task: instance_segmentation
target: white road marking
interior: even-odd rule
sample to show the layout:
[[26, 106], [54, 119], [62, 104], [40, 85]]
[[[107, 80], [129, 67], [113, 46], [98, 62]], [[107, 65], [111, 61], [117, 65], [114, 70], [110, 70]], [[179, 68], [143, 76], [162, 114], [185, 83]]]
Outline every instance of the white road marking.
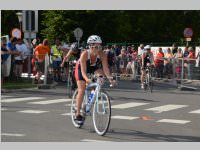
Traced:
[[189, 112], [190, 113], [200, 114], [200, 109], [196, 110]]
[[153, 113], [160, 113], [173, 110], [183, 108], [189, 106], [187, 105], [180, 105], [168, 104], [170, 105], [166, 105], [152, 108], [146, 109], [144, 110], [153, 111], [155, 112]]
[[145, 105], [150, 104], [148, 103], [142, 103], [130, 102], [132, 103], [128, 103], [116, 105], [111, 106], [112, 108], [121, 109], [129, 108], [134, 107]]
[[186, 120], [182, 120], [168, 119], [160, 119], [162, 120], [158, 120], [157, 122], [168, 123], [183, 124], [185, 124], [190, 122], [192, 121]]
[[125, 116], [113, 116], [110, 118], [114, 119], [118, 119], [131, 120], [138, 119], [139, 117]]
[[35, 114], [39, 114], [44, 113], [49, 111], [34, 110], [24, 110], [22, 111], [17, 111], [20, 113], [28, 113]]
[[40, 100], [45, 98], [43, 97], [25, 97], [23, 98], [19, 98], [7, 99], [1, 100], [1, 102], [6, 103], [18, 102], [25, 101], [29, 101], [36, 100], [40, 99]]
[[80, 141], [83, 142], [111, 142], [113, 141], [109, 141], [97, 140], [88, 139], [84, 139]]
[[70, 104], [66, 104], [65, 106], [71, 106], [71, 102]]
[[3, 99], [12, 97], [14, 96], [5, 95], [1, 95], [1, 99]]
[[24, 134], [18, 134], [6, 133], [1, 133], [2, 136], [10, 136], [21, 137], [26, 135]]
[[42, 104], [40, 105], [52, 104], [64, 102], [68, 102], [72, 100], [70, 99], [57, 99], [53, 100], [41, 101], [34, 102], [30, 102], [27, 104]]
[[67, 116], [71, 116], [71, 113], [65, 113], [63, 114], [60, 115]]
[[1, 108], [1, 111], [5, 111], [9, 109], [6, 108]]

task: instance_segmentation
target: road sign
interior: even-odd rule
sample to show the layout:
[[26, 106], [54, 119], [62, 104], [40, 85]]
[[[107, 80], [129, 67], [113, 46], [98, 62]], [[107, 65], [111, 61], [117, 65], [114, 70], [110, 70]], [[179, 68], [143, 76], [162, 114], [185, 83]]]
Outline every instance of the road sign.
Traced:
[[184, 37], [189, 38], [191, 38], [193, 36], [193, 32], [192, 28], [185, 28], [184, 31]]
[[79, 41], [83, 34], [83, 32], [81, 28], [77, 28], [73, 31], [74, 33], [75, 38], [76, 36], [76, 40], [78, 40]]
[[20, 29], [16, 28], [15, 27], [12, 31], [12, 37], [21, 38], [21, 36], [22, 34]]

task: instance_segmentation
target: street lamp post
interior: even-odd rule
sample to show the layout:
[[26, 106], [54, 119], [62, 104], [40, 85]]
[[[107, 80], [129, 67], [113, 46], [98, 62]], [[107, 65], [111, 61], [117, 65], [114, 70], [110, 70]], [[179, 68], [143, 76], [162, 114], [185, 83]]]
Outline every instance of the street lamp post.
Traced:
[[17, 12], [16, 14], [18, 17], [19, 22], [20, 26], [20, 30], [22, 31], [22, 12]]

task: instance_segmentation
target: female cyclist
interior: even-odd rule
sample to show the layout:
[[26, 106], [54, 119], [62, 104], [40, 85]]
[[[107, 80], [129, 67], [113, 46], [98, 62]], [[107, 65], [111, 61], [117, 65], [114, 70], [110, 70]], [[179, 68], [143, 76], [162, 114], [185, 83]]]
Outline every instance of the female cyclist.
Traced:
[[[95, 35], [92, 35], [88, 38], [87, 43], [89, 45], [89, 49], [82, 52], [80, 58], [76, 64], [75, 71], [75, 76], [78, 88], [78, 93], [76, 99], [76, 105], [77, 109], [76, 114], [76, 122], [79, 124], [83, 123], [83, 118], [80, 114], [80, 109], [82, 104], [85, 91], [86, 85], [87, 84], [91, 83], [91, 81], [88, 77], [88, 74], [104, 75], [104, 73], [107, 77], [110, 76], [111, 76], [111, 74], [108, 67], [108, 63], [106, 54], [103, 51], [101, 46], [102, 42], [101, 38], [99, 36]], [[115, 82], [114, 80], [109, 78], [110, 83], [114, 86]]]

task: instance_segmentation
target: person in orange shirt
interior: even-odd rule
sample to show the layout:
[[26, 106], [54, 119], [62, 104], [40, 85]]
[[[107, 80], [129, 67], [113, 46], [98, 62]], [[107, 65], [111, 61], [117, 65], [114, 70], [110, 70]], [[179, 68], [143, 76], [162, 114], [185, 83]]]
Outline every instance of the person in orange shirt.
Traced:
[[42, 44], [40, 44], [36, 47], [34, 51], [35, 61], [35, 65], [37, 73], [36, 75], [35, 82], [37, 83], [41, 83], [40, 77], [41, 77], [44, 72], [45, 60], [45, 56], [47, 52], [49, 56], [50, 54], [50, 49], [48, 41], [48, 39], [44, 39]]
[[159, 78], [163, 78], [163, 74], [164, 64], [164, 54], [162, 50], [162, 48], [158, 48], [158, 53], [156, 54], [155, 65], [158, 79]]

